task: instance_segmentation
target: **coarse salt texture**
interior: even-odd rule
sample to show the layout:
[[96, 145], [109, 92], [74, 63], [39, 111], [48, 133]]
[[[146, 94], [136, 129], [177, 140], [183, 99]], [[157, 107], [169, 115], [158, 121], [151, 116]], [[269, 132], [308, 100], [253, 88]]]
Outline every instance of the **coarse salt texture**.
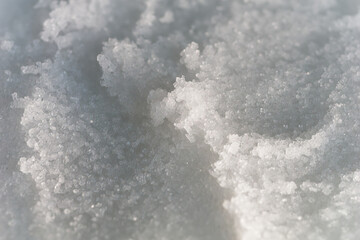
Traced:
[[152, 239], [177, 240], [301, 240], [358, 240], [360, 234], [360, 1], [355, 0], [116, 0], [0, 0], [0, 240], [148, 240]]

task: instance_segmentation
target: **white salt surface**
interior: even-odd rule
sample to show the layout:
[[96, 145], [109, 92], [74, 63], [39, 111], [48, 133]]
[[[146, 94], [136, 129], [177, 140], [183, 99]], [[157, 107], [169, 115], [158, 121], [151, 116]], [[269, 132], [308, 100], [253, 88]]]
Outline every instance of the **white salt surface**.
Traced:
[[113, 240], [178, 240], [286, 240], [359, 240], [360, 233], [360, 1], [352, 0], [127, 0], [0, 0], [0, 240]]

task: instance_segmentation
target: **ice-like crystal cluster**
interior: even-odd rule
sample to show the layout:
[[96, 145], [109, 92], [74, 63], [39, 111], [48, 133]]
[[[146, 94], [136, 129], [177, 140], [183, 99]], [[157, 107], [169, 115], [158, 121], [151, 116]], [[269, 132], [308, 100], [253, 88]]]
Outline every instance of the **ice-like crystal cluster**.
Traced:
[[360, 0], [55, 0], [0, 0], [0, 240], [178, 240], [301, 240], [358, 240], [360, 235]]

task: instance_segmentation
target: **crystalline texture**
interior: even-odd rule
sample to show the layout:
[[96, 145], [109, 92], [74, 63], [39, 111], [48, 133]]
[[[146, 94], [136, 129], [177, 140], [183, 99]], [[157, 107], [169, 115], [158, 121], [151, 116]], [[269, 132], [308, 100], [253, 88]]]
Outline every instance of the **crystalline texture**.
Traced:
[[0, 240], [77, 239], [241, 239], [245, 240], [268, 239], [358, 239], [360, 226], [360, 66], [359, 2], [355, 0], [324, 0], [318, 1], [274, 0], [205, 0], [2, 0], [0, 6]]

